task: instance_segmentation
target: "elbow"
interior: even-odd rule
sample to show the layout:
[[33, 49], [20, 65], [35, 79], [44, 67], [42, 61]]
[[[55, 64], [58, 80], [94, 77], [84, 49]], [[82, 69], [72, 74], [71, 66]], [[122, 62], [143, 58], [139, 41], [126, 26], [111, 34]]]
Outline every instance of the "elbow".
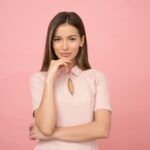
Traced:
[[36, 113], [35, 120], [35, 121], [38, 127], [42, 134], [44, 134], [46, 136], [51, 136], [53, 133], [55, 128], [56, 120], [51, 121], [51, 122], [48, 120], [43, 120], [42, 118], [42, 121]]
[[53, 130], [42, 128], [41, 127], [41, 132], [46, 136], [51, 136], [53, 134]]
[[102, 131], [102, 129], [99, 133], [98, 131], [98, 139], [104, 138], [108, 138], [109, 136], [109, 132], [105, 130]]
[[103, 138], [108, 138], [109, 136], [109, 131], [107, 130], [106, 129], [103, 133]]
[[104, 127], [104, 128], [99, 129], [97, 133], [98, 133], [98, 138], [108, 138], [110, 134], [110, 128], [108, 128]]
[[36, 121], [36, 123], [38, 127], [42, 134], [44, 134], [46, 136], [51, 136], [53, 133], [54, 127], [46, 126], [45, 125], [40, 123], [41, 122]]
[[54, 131], [54, 127], [41, 125], [39, 128], [43, 135], [44, 134], [46, 136], [51, 136], [52, 135]]

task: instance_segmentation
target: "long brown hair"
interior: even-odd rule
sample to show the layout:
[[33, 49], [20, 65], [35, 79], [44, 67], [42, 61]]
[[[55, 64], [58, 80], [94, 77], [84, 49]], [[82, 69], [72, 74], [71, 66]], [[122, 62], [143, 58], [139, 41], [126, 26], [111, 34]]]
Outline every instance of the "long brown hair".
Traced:
[[52, 46], [53, 37], [56, 30], [58, 26], [62, 25], [63, 24], [67, 23], [77, 28], [80, 36], [81, 38], [84, 34], [84, 42], [83, 46], [79, 48], [78, 54], [76, 55], [75, 62], [76, 65], [83, 70], [86, 70], [91, 68], [91, 67], [88, 60], [88, 53], [87, 42], [85, 30], [84, 25], [81, 19], [77, 13], [73, 12], [69, 12], [63, 11], [64, 12], [59, 12], [51, 21], [48, 27], [46, 39], [45, 48], [44, 56], [42, 66], [40, 70], [41, 71], [48, 71], [48, 70], [51, 60], [55, 60], [59, 59], [55, 54], [54, 50]]

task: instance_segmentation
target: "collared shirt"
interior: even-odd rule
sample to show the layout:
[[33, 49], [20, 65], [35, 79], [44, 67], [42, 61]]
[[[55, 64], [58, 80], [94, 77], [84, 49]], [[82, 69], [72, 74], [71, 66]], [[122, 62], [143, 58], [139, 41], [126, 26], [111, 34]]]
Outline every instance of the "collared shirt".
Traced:
[[[62, 127], [78, 125], [85, 124], [93, 121], [93, 114], [96, 110], [101, 109], [105, 109], [111, 111], [111, 105], [109, 100], [109, 96], [108, 81], [105, 75], [100, 71], [96, 69], [81, 70], [76, 64], [71, 70], [70, 74], [67, 73], [65, 68], [61, 70], [61, 71], [54, 84], [54, 95], [56, 104], [57, 116], [57, 127]], [[44, 150], [45, 147], [47, 147], [51, 150], [52, 149], [59, 150], [61, 147], [61, 150], [98, 150], [98, 146], [95, 141], [84, 142], [82, 143], [68, 142], [56, 140], [50, 141], [40, 141], [37, 145], [34, 150]], [[32, 100], [32, 105], [33, 111], [38, 108], [42, 99], [42, 95], [44, 90], [44, 85], [47, 74], [47, 72], [36, 72], [31, 76], [30, 81], [30, 85]], [[68, 88], [68, 81], [69, 77], [72, 80], [74, 89], [73, 96], [70, 92]]]

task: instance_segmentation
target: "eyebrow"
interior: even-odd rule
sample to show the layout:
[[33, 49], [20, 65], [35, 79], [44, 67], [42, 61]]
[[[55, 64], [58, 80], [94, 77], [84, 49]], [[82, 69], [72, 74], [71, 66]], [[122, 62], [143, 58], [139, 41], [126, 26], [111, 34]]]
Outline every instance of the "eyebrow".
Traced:
[[[77, 38], [77, 35], [71, 35], [67, 37], [72, 37], [76, 36]], [[54, 37], [60, 37], [62, 36], [54, 35]]]

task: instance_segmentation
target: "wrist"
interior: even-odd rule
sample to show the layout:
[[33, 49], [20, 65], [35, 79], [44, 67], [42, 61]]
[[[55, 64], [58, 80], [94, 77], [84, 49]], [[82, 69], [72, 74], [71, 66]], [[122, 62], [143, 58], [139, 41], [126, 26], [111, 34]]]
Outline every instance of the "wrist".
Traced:
[[54, 79], [52, 78], [48, 78], [45, 80], [45, 84], [48, 86], [55, 84], [54, 83]]

